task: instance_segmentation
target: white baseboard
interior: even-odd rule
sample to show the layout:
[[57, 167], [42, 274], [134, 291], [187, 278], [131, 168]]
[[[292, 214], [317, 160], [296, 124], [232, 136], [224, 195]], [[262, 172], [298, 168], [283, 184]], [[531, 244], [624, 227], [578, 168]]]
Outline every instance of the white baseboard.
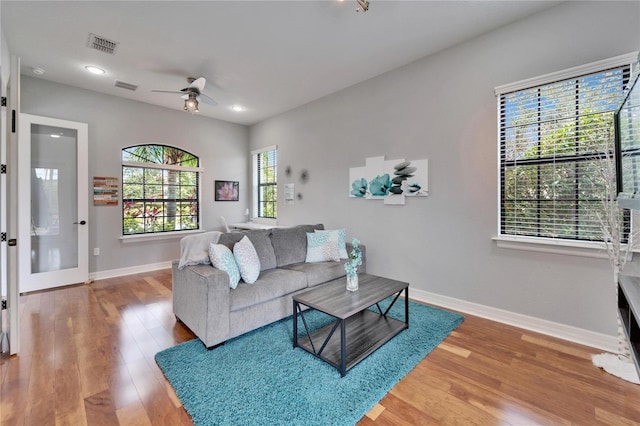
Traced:
[[141, 265], [130, 267], [110, 270], [104, 271], [94, 272], [89, 274], [89, 279], [94, 280], [112, 278], [121, 276], [147, 272], [163, 269], [171, 268], [171, 261], [167, 261], [151, 264]]
[[[410, 298], [422, 302], [461, 312], [543, 334], [614, 353], [618, 352], [618, 341], [617, 337], [574, 327], [500, 309], [470, 302], [421, 290], [410, 289]], [[163, 269], [171, 268], [171, 261], [157, 263], [97, 272], [89, 274], [90, 280], [111, 278]]]
[[618, 341], [617, 337], [574, 327], [500, 309], [419, 290], [412, 289], [410, 293], [410, 298], [426, 303], [461, 312], [532, 331], [610, 352], [618, 353]]

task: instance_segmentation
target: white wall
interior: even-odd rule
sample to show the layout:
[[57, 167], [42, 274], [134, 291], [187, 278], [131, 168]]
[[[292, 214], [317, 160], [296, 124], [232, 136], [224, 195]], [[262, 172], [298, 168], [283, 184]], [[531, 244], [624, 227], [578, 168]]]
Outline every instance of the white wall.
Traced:
[[[498, 249], [491, 238], [497, 234], [497, 146], [495, 86], [639, 50], [640, 10], [636, 2], [569, 2], [334, 94], [253, 126], [250, 133], [251, 149], [277, 144], [279, 148], [279, 193], [283, 192], [282, 184], [292, 182], [304, 197], [291, 206], [279, 203], [278, 222], [286, 224], [323, 222], [328, 228], [344, 227], [368, 246], [367, 269], [372, 273], [408, 281], [413, 288], [609, 335], [615, 334], [615, 295], [608, 261], [573, 256]], [[429, 198], [409, 199], [405, 206], [385, 206], [379, 201], [348, 198], [348, 168], [363, 165], [366, 157], [382, 155], [389, 159], [429, 159]], [[296, 176], [300, 169], [309, 169], [309, 182], [303, 185]], [[288, 180], [282, 171], [290, 165], [295, 173]]]
[[[89, 184], [91, 201], [93, 176], [111, 176], [121, 178], [121, 148], [148, 143], [155, 143], [177, 146], [199, 157], [203, 168], [201, 196], [202, 226], [207, 230], [218, 229], [220, 225], [219, 217], [223, 215], [230, 221], [242, 221], [249, 199], [247, 184], [249, 180], [248, 139], [248, 127], [119, 98], [55, 83], [28, 76], [22, 76], [22, 112], [31, 114], [87, 123], [89, 130]], [[108, 271], [168, 261], [179, 257], [179, 238], [143, 242], [125, 243], [119, 238], [122, 234], [121, 203], [116, 206], [90, 206], [88, 222], [90, 229], [90, 272]], [[216, 179], [240, 181], [241, 200], [237, 203], [214, 202], [213, 181]], [[92, 256], [94, 246], [101, 249], [100, 256]]]
[[0, 92], [2, 96], [6, 96], [6, 85], [8, 81], [10, 73], [10, 52], [3, 32], [0, 27], [0, 88]]

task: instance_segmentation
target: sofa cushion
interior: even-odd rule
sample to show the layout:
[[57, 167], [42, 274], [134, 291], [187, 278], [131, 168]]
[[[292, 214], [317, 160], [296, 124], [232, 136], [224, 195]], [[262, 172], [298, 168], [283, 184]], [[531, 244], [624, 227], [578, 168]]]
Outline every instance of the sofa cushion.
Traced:
[[244, 236], [241, 240], [234, 245], [233, 254], [242, 278], [247, 283], [252, 284], [258, 279], [260, 272], [260, 261], [253, 245], [247, 236]]
[[240, 283], [235, 290], [230, 293], [230, 311], [234, 311], [246, 308], [264, 302], [281, 297], [307, 287], [307, 278], [304, 273], [296, 271], [277, 268], [262, 272], [258, 280], [253, 284]]
[[322, 223], [317, 225], [303, 225], [287, 228], [276, 228], [271, 230], [271, 240], [275, 254], [276, 262], [278, 267], [298, 263], [304, 262], [306, 258], [306, 252], [307, 240], [306, 233], [313, 232], [317, 229], [324, 230]]
[[303, 263], [301, 263], [284, 266], [283, 269], [305, 273], [308, 287], [312, 287], [341, 277], [346, 275], [343, 264], [347, 261], [345, 260], [338, 262]]
[[240, 273], [233, 254], [226, 246], [219, 244], [210, 244], [209, 254], [212, 265], [217, 269], [224, 271], [229, 275], [230, 288], [235, 289], [237, 286], [240, 279]]
[[242, 237], [246, 235], [252, 243], [260, 261], [261, 271], [276, 268], [276, 258], [270, 237], [271, 230], [249, 230], [251, 231], [223, 233], [220, 237], [218, 243], [223, 244], [231, 250], [233, 250], [234, 245], [242, 239]]

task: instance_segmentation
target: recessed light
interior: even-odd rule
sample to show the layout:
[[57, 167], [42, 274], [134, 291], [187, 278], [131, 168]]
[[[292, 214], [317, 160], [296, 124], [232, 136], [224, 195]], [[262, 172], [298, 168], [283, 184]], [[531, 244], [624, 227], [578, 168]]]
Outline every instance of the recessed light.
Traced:
[[45, 72], [45, 70], [41, 68], [35, 67], [33, 67], [32, 70], [33, 73], [37, 75], [43, 75]]
[[237, 105], [232, 105], [230, 108], [234, 111], [238, 112], [242, 112], [246, 110], [246, 108], [241, 105], [239, 105], [235, 104]]
[[62, 137], [58, 134], [51, 134], [50, 137], [55, 138], [59, 138]]
[[94, 66], [85, 66], [85, 69], [91, 73], [98, 75], [106, 74], [104, 73], [106, 72], [102, 69], [98, 67]]

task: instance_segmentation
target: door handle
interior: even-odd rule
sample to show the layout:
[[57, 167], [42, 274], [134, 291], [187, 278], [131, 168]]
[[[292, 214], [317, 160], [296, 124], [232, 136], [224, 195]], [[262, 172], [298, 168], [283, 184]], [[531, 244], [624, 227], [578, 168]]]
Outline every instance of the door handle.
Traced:
[[77, 224], [84, 225], [87, 223], [85, 222], [87, 221], [83, 220], [79, 222], [74, 222], [74, 224]]

